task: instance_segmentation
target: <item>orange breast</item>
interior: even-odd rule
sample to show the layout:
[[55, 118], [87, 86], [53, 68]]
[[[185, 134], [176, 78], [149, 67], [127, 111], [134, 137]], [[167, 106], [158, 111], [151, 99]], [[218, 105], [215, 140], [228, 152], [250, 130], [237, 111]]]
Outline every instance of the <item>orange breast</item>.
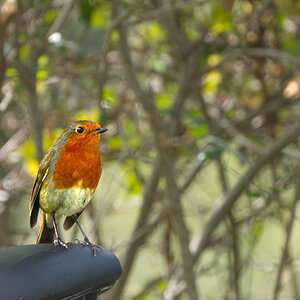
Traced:
[[67, 189], [73, 187], [96, 189], [101, 173], [101, 162], [98, 150], [99, 138], [99, 134], [93, 134], [81, 141], [67, 140], [66, 144], [55, 164], [53, 173], [54, 187], [56, 189]]

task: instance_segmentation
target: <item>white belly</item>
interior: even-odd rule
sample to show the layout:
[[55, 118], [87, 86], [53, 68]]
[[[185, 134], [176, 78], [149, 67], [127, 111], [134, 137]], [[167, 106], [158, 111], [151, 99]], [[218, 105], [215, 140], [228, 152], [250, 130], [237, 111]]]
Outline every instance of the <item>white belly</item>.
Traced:
[[71, 188], [63, 190], [54, 190], [52, 188], [50, 192], [47, 188], [41, 190], [40, 195], [40, 206], [42, 210], [46, 213], [51, 214], [55, 213], [57, 215], [71, 216], [82, 211], [87, 205], [91, 200], [95, 190], [88, 189], [84, 189], [76, 187]]

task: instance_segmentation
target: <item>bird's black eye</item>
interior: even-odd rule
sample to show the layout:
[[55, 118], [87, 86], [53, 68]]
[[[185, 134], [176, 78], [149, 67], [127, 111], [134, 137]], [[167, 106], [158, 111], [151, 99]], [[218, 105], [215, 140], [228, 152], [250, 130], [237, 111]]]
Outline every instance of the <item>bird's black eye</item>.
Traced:
[[79, 127], [76, 128], [76, 132], [79, 134], [83, 133], [84, 132], [84, 128], [79, 126]]

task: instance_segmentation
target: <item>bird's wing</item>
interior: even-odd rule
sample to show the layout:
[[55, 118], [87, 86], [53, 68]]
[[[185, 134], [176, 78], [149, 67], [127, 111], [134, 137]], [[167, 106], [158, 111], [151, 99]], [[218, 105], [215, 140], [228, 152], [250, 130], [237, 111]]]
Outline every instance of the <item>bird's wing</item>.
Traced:
[[[70, 216], [66, 217], [66, 218], [63, 225], [64, 229], [67, 230], [71, 228], [75, 222], [74, 218], [73, 216]], [[80, 216], [83, 211], [80, 212], [74, 215], [77, 219]]]
[[53, 158], [55, 150], [52, 147], [46, 154], [43, 159], [34, 182], [31, 197], [29, 208], [30, 210], [30, 225], [32, 229], [35, 225], [36, 225], [38, 216], [39, 206], [39, 197], [40, 191], [44, 181], [47, 176], [48, 173], [51, 160]]

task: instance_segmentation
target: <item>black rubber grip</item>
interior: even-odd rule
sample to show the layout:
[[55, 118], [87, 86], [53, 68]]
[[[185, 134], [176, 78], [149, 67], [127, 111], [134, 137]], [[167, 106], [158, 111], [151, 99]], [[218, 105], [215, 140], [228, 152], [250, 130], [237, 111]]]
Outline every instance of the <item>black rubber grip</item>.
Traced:
[[0, 296], [1, 300], [14, 300], [18, 299], [25, 300], [60, 299], [96, 299], [98, 295], [111, 288], [122, 274], [122, 268], [116, 256], [106, 249], [96, 249], [96, 256], [93, 255], [93, 251], [89, 246], [69, 243], [67, 249], [59, 245], [49, 244], [28, 245], [4, 248], [0, 248]]

